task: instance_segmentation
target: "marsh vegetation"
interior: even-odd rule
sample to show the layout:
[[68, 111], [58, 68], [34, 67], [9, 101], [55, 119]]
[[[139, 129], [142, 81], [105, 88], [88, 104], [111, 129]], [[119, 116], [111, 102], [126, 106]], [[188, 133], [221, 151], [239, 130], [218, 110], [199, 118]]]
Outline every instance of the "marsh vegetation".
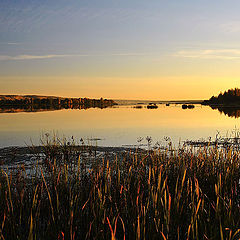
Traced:
[[41, 164], [35, 163], [33, 174], [28, 175], [23, 165], [19, 166], [14, 173], [6, 170], [0, 172], [0, 239], [239, 239], [240, 235], [240, 187], [239, 183], [240, 179], [240, 157], [239, 150], [231, 148], [220, 149], [216, 146], [207, 146], [196, 149], [189, 147], [180, 147], [175, 150], [169, 142], [167, 148], [152, 149], [151, 138], [148, 139], [148, 146], [146, 150], [138, 149], [121, 151], [111, 156], [107, 154], [98, 158], [93, 154], [85, 154], [93, 149], [83, 144], [77, 147], [74, 140], [64, 141], [57, 139], [51, 139], [47, 136], [42, 146]]

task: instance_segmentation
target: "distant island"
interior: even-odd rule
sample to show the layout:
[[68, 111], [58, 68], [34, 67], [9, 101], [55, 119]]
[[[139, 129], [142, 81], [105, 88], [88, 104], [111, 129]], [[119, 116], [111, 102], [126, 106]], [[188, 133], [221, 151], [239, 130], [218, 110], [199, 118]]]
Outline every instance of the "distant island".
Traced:
[[51, 110], [70, 109], [85, 109], [95, 107], [104, 108], [116, 105], [118, 104], [112, 100], [100, 98], [101, 99], [79, 98], [67, 98], [51, 96], [26, 95], [0, 95], [0, 112], [19, 112], [26, 111], [24, 112], [45, 111]]
[[240, 116], [240, 89], [236, 88], [232, 89], [229, 89], [229, 90], [219, 94], [217, 97], [213, 96], [208, 100], [204, 100], [202, 103], [202, 105], [207, 105], [211, 107], [213, 109], [217, 109], [220, 113], [224, 113], [226, 115], [230, 117], [239, 118]]
[[208, 105], [212, 106], [213, 105], [230, 106], [239, 106], [240, 108], [240, 89], [236, 88], [234, 89], [228, 89], [230, 90], [223, 92], [225, 93], [220, 93], [217, 97], [213, 96], [208, 100], [204, 100], [202, 104], [204, 105]]

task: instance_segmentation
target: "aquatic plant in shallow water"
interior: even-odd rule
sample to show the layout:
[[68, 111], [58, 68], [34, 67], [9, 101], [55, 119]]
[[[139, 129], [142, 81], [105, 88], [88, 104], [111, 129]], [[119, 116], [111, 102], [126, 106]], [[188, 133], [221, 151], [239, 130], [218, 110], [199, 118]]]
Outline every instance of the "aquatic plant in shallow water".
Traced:
[[[46, 162], [38, 166], [38, 170], [42, 173], [28, 178], [23, 166], [16, 177], [1, 170], [0, 177], [0, 239], [205, 239], [239, 239], [240, 214], [239, 203], [240, 199], [239, 172], [240, 158], [239, 151], [228, 149], [218, 149], [214, 147], [200, 148], [194, 151], [188, 148], [150, 150], [144, 151], [127, 151], [116, 154], [114, 158], [92, 158], [88, 168], [84, 168], [87, 158], [82, 159], [81, 155], [76, 155], [74, 145], [70, 143], [63, 146], [69, 151], [67, 155], [62, 153], [60, 164], [56, 160], [54, 154], [46, 155], [49, 159], [50, 164], [45, 168]], [[62, 144], [54, 147], [57, 155], [61, 150]], [[81, 149], [77, 150], [81, 153]]]

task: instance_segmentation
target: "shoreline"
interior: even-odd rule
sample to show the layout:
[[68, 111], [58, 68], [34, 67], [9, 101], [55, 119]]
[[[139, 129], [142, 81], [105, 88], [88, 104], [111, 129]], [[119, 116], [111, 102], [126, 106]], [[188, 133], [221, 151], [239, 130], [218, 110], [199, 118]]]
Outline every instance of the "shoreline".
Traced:
[[118, 104], [112, 100], [100, 98], [101, 99], [79, 98], [67, 98], [47, 96], [27, 95], [0, 95], [0, 112], [27, 112], [44, 111], [49, 110], [72, 109], [85, 109], [95, 107], [103, 108], [116, 105]]
[[[26, 161], [30, 161], [32, 157], [41, 156], [45, 151], [47, 146], [29, 146], [24, 147], [18, 146], [10, 146], [8, 147], [1, 147], [0, 150], [0, 167], [4, 165], [12, 164], [17, 165], [24, 163]], [[80, 152], [83, 153], [88, 153], [90, 157], [90, 155], [96, 155], [96, 153], [100, 154], [101, 155], [105, 153], [111, 154], [115, 154], [128, 151], [136, 151], [136, 148], [124, 147], [118, 147], [92, 146], [85, 145], [83, 146], [78, 145], [76, 146], [69, 146], [74, 153]], [[140, 151], [140, 149], [144, 151], [143, 149], [139, 148]]]

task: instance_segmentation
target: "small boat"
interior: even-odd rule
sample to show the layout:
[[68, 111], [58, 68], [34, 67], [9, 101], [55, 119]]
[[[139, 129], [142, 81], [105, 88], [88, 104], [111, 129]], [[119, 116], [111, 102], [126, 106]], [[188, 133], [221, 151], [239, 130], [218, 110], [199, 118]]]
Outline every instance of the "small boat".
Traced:
[[147, 107], [149, 109], [157, 109], [159, 107], [154, 103], [149, 103]]
[[188, 107], [188, 105], [184, 104], [182, 105], [182, 109], [187, 109]]
[[170, 106], [169, 102], [168, 104], [167, 102], [166, 106]]

